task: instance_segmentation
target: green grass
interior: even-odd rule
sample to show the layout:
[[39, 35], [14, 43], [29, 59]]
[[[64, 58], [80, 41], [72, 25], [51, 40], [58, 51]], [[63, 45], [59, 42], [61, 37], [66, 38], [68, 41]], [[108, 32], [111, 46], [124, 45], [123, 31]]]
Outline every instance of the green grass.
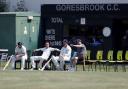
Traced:
[[82, 71], [73, 72], [69, 72], [65, 71], [66, 72], [52, 71], [42, 71], [44, 72], [38, 71], [28, 71], [30, 70], [22, 71], [18, 70], [16, 71], [10, 70], [4, 71], [0, 70], [0, 89], [128, 89], [128, 72], [102, 72], [96, 71], [98, 72], [86, 71], [82, 72]]

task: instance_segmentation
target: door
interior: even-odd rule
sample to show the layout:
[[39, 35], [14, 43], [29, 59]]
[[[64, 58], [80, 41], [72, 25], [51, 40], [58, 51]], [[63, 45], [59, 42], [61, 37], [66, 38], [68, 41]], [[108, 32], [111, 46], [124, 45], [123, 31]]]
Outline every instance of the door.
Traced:
[[38, 40], [38, 35], [39, 31], [38, 33], [39, 25], [38, 27], [39, 23], [39, 22], [35, 20], [36, 21], [32, 21], [29, 25], [30, 27], [29, 31], [30, 29], [30, 39], [31, 49], [33, 49], [37, 48]]
[[18, 37], [19, 39], [27, 49], [28, 50], [30, 50], [31, 46], [30, 48], [30, 38], [29, 25], [27, 22], [28, 21], [23, 20], [25, 21], [21, 21], [20, 29], [19, 33], [20, 32]]
[[39, 25], [38, 27], [39, 23], [38, 21], [33, 21], [29, 22], [24, 20], [24, 21], [21, 22], [21, 28], [20, 33], [22, 33], [18, 35], [20, 35], [20, 39], [18, 40], [22, 40], [21, 41], [25, 46], [27, 49], [28, 50], [32, 50], [37, 48], [38, 40], [38, 33]]

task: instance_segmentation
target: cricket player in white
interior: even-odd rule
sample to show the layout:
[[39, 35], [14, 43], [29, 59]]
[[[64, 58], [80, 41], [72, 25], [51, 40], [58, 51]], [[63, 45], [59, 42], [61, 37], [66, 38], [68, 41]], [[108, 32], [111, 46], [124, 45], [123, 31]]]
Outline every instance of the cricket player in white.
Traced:
[[49, 47], [49, 42], [45, 42], [45, 47], [44, 48], [40, 48], [33, 51], [39, 51], [39, 50], [43, 51], [43, 54], [40, 56], [31, 56], [30, 58], [32, 67], [31, 71], [32, 70], [35, 68], [35, 62], [36, 60], [40, 60], [39, 65], [39, 69], [37, 70], [41, 70], [42, 69], [42, 65], [43, 61], [48, 59], [51, 53], [51, 51], [58, 50], [60, 49]]
[[15, 54], [16, 55], [12, 56], [11, 61], [12, 59], [11, 63], [12, 61], [12, 66], [13, 70], [15, 66], [15, 61], [17, 60], [21, 60], [21, 70], [24, 70], [25, 66], [25, 60], [27, 60], [27, 54], [26, 47], [21, 44], [23, 43], [19, 42], [18, 42], [16, 47], [15, 50]]
[[[70, 45], [69, 47], [68, 42], [65, 38], [63, 41], [63, 47], [61, 48], [60, 55], [58, 56], [52, 56], [52, 60], [57, 70], [62, 70], [63, 72], [64, 68], [64, 61], [70, 61], [71, 55], [71, 50], [72, 52]], [[58, 61], [60, 61], [60, 66], [58, 62]]]

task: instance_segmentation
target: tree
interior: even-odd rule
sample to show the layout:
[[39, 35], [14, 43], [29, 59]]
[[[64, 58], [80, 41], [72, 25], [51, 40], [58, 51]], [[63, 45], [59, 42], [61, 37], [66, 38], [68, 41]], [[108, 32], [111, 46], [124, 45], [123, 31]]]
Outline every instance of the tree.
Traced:
[[15, 10], [15, 11], [19, 12], [17, 11], [28, 11], [28, 10], [25, 5], [25, 1], [23, 0], [21, 0], [17, 2], [17, 6]]
[[6, 0], [0, 0], [0, 12], [4, 12], [8, 9], [7, 8]]

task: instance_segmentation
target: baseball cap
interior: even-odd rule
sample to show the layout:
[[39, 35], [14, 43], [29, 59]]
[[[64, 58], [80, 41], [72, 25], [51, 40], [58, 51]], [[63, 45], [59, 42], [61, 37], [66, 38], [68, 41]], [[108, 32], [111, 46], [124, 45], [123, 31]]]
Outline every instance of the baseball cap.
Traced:
[[19, 42], [16, 44], [21, 46], [22, 44], [22, 42]]

